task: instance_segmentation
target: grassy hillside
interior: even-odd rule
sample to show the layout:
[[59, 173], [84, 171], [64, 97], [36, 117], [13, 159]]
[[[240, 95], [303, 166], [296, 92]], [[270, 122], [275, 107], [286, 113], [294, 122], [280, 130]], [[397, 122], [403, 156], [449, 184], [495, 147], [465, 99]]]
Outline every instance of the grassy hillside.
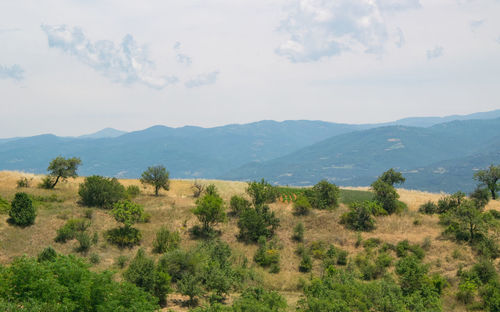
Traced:
[[[283, 246], [281, 253], [281, 272], [272, 274], [256, 265], [252, 259], [258, 246], [245, 244], [236, 240], [237, 228], [235, 218], [230, 218], [218, 228], [222, 231], [221, 239], [229, 244], [237, 258], [246, 257], [257, 273], [264, 287], [278, 291], [285, 296], [292, 312], [301, 294], [298, 281], [309, 279], [311, 273], [301, 273], [297, 270], [300, 260], [295, 251], [297, 244], [291, 239], [293, 227], [301, 220], [305, 226], [305, 244], [320, 241], [337, 246], [349, 252], [349, 262], [364, 249], [356, 246], [359, 238], [357, 233], [345, 229], [339, 222], [340, 215], [348, 209], [344, 203], [337, 209], [331, 212], [315, 210], [308, 216], [300, 217], [292, 215], [292, 204], [287, 202], [278, 202], [271, 205], [272, 209], [281, 220], [277, 235]], [[429, 200], [436, 201], [444, 195], [399, 189], [400, 200], [407, 204], [408, 210], [399, 215], [377, 217], [377, 228], [372, 232], [362, 234], [362, 239], [377, 238], [385, 242], [395, 244], [406, 239], [413, 244], [421, 244], [426, 240], [430, 242], [424, 262], [430, 265], [430, 271], [442, 274], [452, 285], [445, 289], [443, 297], [444, 311], [465, 311], [465, 307], [454, 299], [458, 283], [457, 272], [460, 267], [468, 267], [477, 261], [468, 245], [456, 243], [441, 237], [442, 228], [438, 223], [438, 216], [423, 215], [417, 212], [419, 206]], [[84, 178], [78, 178], [60, 184], [53, 191], [39, 189], [33, 187], [21, 190], [33, 195], [38, 212], [38, 216], [34, 225], [26, 228], [15, 227], [7, 223], [8, 216], [4, 213], [0, 215], [0, 263], [7, 264], [17, 257], [24, 255], [35, 256], [46, 246], [51, 245], [59, 252], [65, 254], [76, 253], [76, 240], [63, 244], [53, 242], [57, 231], [69, 218], [82, 217], [87, 209], [78, 204], [77, 188]], [[152, 217], [150, 223], [136, 224], [143, 234], [141, 246], [146, 252], [154, 257], [159, 256], [152, 254], [152, 242], [158, 229], [164, 225], [171, 229], [180, 231], [182, 247], [193, 246], [198, 242], [191, 238], [188, 229], [199, 223], [191, 211], [195, 204], [191, 188], [193, 181], [187, 180], [173, 180], [169, 191], [162, 193], [160, 197], [154, 197], [152, 189], [145, 189], [136, 199]], [[98, 254], [101, 261], [93, 266], [93, 270], [111, 269], [119, 273], [123, 271], [116, 264], [117, 258], [122, 255], [132, 258], [139, 247], [128, 249], [120, 249], [107, 243], [102, 237], [104, 231], [118, 225], [106, 210], [94, 209], [90, 231], [98, 233], [99, 241], [85, 257], [89, 258], [91, 254]], [[9, 202], [20, 189], [16, 189], [16, 181], [22, 176], [33, 178], [32, 185], [36, 185], [41, 180], [40, 176], [28, 175], [17, 172], [2, 171], [0, 175], [0, 196]], [[247, 184], [240, 182], [216, 181], [201, 181], [215, 184], [226, 202], [234, 195], [244, 195]], [[342, 202], [348, 202], [371, 197], [367, 189], [349, 189], [342, 191]], [[185, 298], [177, 294], [170, 294], [168, 307], [178, 311], [188, 310], [179, 304]], [[141, 186], [137, 180], [119, 180], [124, 186], [133, 185]], [[318, 275], [320, 271], [320, 262], [315, 260], [313, 266], [313, 274]], [[486, 208], [500, 210], [500, 202], [491, 202]]]

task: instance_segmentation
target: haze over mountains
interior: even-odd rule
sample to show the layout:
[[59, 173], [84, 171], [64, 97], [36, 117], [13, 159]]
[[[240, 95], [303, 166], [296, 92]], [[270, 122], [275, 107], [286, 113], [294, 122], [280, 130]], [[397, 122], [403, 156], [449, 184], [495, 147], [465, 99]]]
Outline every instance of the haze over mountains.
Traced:
[[144, 130], [126, 133], [118, 130], [108, 128], [93, 134], [76, 138], [58, 137], [50, 134], [24, 138], [0, 139], [0, 170], [18, 170], [44, 174], [50, 160], [58, 155], [81, 157], [83, 164], [78, 171], [82, 175], [96, 174], [120, 177], [137, 178], [148, 165], [162, 164], [167, 167], [173, 178], [216, 178], [236, 180], [244, 180], [265, 178], [275, 184], [310, 185], [324, 178], [343, 186], [367, 186], [382, 172], [392, 167], [402, 171], [407, 179], [404, 187], [424, 190], [453, 192], [457, 190], [471, 191], [476, 183], [471, 179], [475, 170], [500, 163], [500, 110], [463, 116], [409, 118], [385, 124], [357, 125], [341, 124], [318, 121], [263, 121], [241, 125], [230, 125], [212, 128], [204, 128], [189, 126], [178, 128], [155, 126]]

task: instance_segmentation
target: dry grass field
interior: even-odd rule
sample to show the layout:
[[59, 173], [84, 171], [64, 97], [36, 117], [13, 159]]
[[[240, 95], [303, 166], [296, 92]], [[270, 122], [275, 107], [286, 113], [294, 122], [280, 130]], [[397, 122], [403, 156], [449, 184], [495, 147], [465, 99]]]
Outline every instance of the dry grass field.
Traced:
[[[8, 215], [0, 214], [0, 264], [7, 264], [15, 258], [23, 255], [36, 256], [43, 248], [50, 245], [59, 252], [64, 254], [75, 253], [76, 240], [63, 244], [54, 242], [56, 231], [70, 218], [83, 216], [84, 211], [89, 209], [78, 204], [78, 186], [84, 178], [71, 179], [57, 185], [56, 190], [44, 190], [36, 187], [42, 177], [23, 173], [0, 171], [0, 196], [10, 201], [16, 192], [22, 191], [38, 196], [50, 196], [55, 193], [58, 200], [51, 202], [36, 202], [38, 214], [35, 225], [24, 228], [15, 227], [7, 223]], [[467, 245], [459, 244], [441, 237], [442, 228], [438, 223], [438, 217], [419, 214], [417, 210], [420, 205], [430, 200], [436, 201], [444, 195], [399, 189], [400, 200], [407, 204], [408, 210], [399, 215], [377, 218], [377, 228], [372, 232], [362, 234], [362, 238], [378, 238], [385, 242], [394, 244], [406, 239], [413, 243], [421, 244], [426, 239], [431, 242], [424, 261], [430, 265], [431, 272], [439, 272], [451, 282], [451, 286], [446, 289], [443, 298], [444, 311], [465, 311], [465, 308], [454, 300], [457, 282], [456, 272], [459, 266], [469, 267], [474, 261], [473, 253]], [[255, 268], [265, 286], [281, 292], [287, 299], [292, 312], [295, 308], [295, 304], [300, 297], [299, 279], [308, 279], [311, 273], [302, 274], [298, 270], [300, 259], [295, 253], [297, 244], [291, 238], [293, 227], [301, 220], [305, 226], [305, 243], [320, 240], [349, 251], [350, 257], [362, 251], [363, 247], [356, 247], [357, 233], [347, 230], [338, 223], [341, 214], [348, 209], [344, 205], [332, 212], [314, 210], [309, 216], [297, 217], [292, 214], [292, 204], [280, 203], [270, 205], [282, 222], [277, 234], [283, 246], [281, 253], [281, 271], [277, 274], [271, 274], [257, 266]], [[198, 221], [191, 211], [195, 204], [191, 188], [193, 181], [183, 180], [172, 180], [169, 192], [163, 191], [159, 197], [154, 197], [152, 189], [143, 189], [138, 180], [119, 180], [125, 186], [136, 185], [141, 187], [142, 193], [135, 199], [151, 216], [151, 222], [135, 225], [144, 234], [141, 246], [152, 256], [152, 242], [158, 229], [163, 225], [181, 233], [183, 248], [198, 243], [190, 238], [188, 231]], [[121, 254], [132, 258], [139, 247], [128, 249], [120, 249], [107, 243], [102, 237], [103, 232], [118, 225], [105, 210], [94, 209], [90, 233], [98, 232], [99, 241], [85, 257], [97, 253], [102, 261], [92, 268], [98, 270], [111, 269], [117, 272], [116, 277], [120, 278], [120, 270], [116, 265], [116, 260]], [[258, 246], [240, 243], [236, 238], [237, 231], [236, 220], [229, 217], [228, 222], [219, 227], [222, 232], [221, 239], [229, 244], [236, 256], [246, 256], [253, 264], [252, 258]], [[224, 200], [228, 201], [232, 195], [241, 195], [245, 193], [246, 183], [202, 180], [204, 184], [212, 183], [216, 185]], [[169, 309], [184, 311], [177, 303], [180, 296], [172, 293], [169, 297]], [[32, 179], [30, 188], [18, 189], [15, 181], [24, 176]], [[489, 203], [487, 209], [500, 210], [500, 201]], [[319, 274], [320, 264], [318, 260], [314, 263], [313, 274]]]

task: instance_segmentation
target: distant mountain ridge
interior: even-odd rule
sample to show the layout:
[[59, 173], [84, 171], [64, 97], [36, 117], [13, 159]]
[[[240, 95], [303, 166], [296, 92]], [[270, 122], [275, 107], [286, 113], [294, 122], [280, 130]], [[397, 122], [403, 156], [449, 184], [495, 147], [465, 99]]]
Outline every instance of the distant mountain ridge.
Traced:
[[[96, 174], [136, 179], [146, 167], [156, 164], [165, 164], [173, 178], [216, 178], [244, 180], [265, 178], [278, 184], [309, 185], [325, 177], [341, 185], [369, 185], [375, 176], [389, 167], [395, 167], [405, 172], [408, 178], [406, 186], [423, 190], [454, 191], [460, 184], [447, 176], [472, 177], [471, 170], [497, 161], [500, 147], [493, 144], [493, 138], [500, 129], [498, 120], [494, 118], [500, 115], [500, 110], [490, 112], [455, 117], [461, 120], [439, 123], [454, 117], [407, 118], [392, 123], [355, 125], [303, 120], [277, 122], [268, 120], [246, 124], [234, 124], [211, 128], [188, 126], [177, 128], [154, 126], [143, 130], [126, 133], [112, 128], [107, 128], [92, 134], [74, 138], [49, 135], [0, 140], [0, 170], [19, 170], [44, 174], [50, 160], [59, 155], [69, 157], [76, 156], [81, 158], [83, 163], [79, 170], [80, 175]], [[472, 181], [464, 186], [468, 191], [472, 185]]]

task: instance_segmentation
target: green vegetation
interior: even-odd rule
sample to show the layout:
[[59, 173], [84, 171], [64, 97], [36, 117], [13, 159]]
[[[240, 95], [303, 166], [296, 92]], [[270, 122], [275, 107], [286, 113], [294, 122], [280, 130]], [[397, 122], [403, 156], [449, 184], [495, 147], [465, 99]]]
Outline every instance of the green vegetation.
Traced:
[[173, 232], [169, 231], [166, 227], [161, 227], [159, 231], [156, 233], [156, 237], [153, 243], [153, 251], [160, 254], [177, 249], [179, 246], [181, 238], [178, 232]]
[[0, 267], [0, 310], [5, 311], [121, 311], [156, 311], [158, 307], [156, 298], [127, 282], [115, 282], [111, 273], [107, 271], [99, 273], [89, 271], [88, 266], [84, 261], [73, 256], [53, 255], [53, 251], [47, 251], [40, 255], [39, 260], [26, 257], [17, 258], [8, 267]]
[[338, 207], [339, 201], [340, 189], [334, 184], [332, 184], [325, 180], [322, 180], [315, 185], [310, 189], [306, 189], [305, 195], [313, 208], [323, 210], [330, 210]]
[[117, 222], [123, 223], [122, 227], [109, 230], [106, 234], [108, 241], [121, 247], [129, 246], [130, 247], [139, 244], [142, 236], [139, 230], [131, 226], [143, 219], [144, 211], [142, 206], [126, 200], [122, 200], [114, 204], [114, 206], [111, 212]]
[[236, 216], [238, 216], [244, 211], [251, 208], [251, 203], [247, 200], [241, 196], [235, 195], [231, 197], [230, 201], [230, 205], [231, 215]]
[[21, 226], [26, 226], [34, 224], [36, 216], [36, 211], [33, 205], [32, 201], [26, 193], [16, 193], [14, 198], [11, 204], [11, 208], [9, 212], [9, 215], [11, 219], [12, 223]]
[[142, 174], [140, 179], [141, 183], [146, 184], [152, 185], [155, 191], [155, 196], [159, 196], [159, 190], [162, 189], [168, 191], [170, 183], [169, 177], [169, 173], [164, 166], [160, 165], [150, 167], [145, 171]]
[[349, 207], [350, 211], [342, 215], [340, 223], [345, 225], [349, 229], [357, 231], [372, 231], [375, 227], [375, 221], [373, 217], [373, 210], [372, 206], [376, 206], [376, 203], [370, 202], [364, 201], [366, 202], [356, 202], [352, 203]]
[[294, 203], [293, 207], [294, 211], [294, 214], [298, 216], [304, 216], [309, 214], [312, 208], [312, 207], [307, 197], [300, 195]]
[[405, 179], [400, 172], [396, 172], [394, 169], [390, 169], [383, 173], [371, 186], [375, 194], [374, 200], [380, 203], [385, 211], [389, 214], [397, 212], [401, 212], [403, 207], [398, 200], [399, 196], [394, 186], [396, 184], [401, 184], [405, 182]]
[[80, 158], [73, 157], [67, 159], [61, 156], [59, 156], [51, 161], [47, 169], [49, 172], [49, 174], [42, 183], [42, 188], [52, 189], [56, 186], [60, 179], [63, 181], [70, 177], [74, 178], [78, 176], [76, 171], [81, 163]]
[[213, 193], [208, 193], [203, 196], [196, 201], [196, 207], [193, 211], [194, 214], [202, 224], [201, 232], [203, 236], [210, 236], [210, 234], [214, 232], [214, 228], [217, 224], [226, 220], [226, 216], [224, 203], [222, 198], [218, 195], [216, 191], [211, 192]]
[[75, 239], [78, 233], [81, 233], [87, 230], [90, 225], [89, 221], [82, 219], [69, 219], [62, 227], [57, 230], [57, 236], [55, 237], [55, 241], [61, 243], [65, 243], [69, 240]]
[[474, 179], [480, 182], [482, 186], [486, 187], [490, 191], [492, 200], [493, 199], [494, 201], [497, 197], [497, 193], [500, 188], [500, 166], [489, 165], [491, 166], [486, 170], [481, 170], [477, 171], [474, 175]]
[[267, 243], [266, 237], [260, 237], [258, 241], [259, 247], [254, 257], [254, 261], [258, 264], [263, 267], [270, 267], [270, 272], [274, 273], [278, 273], [280, 269], [279, 267], [280, 257], [280, 252], [279, 254], [280, 246], [276, 240], [272, 240]]
[[279, 195], [277, 187], [274, 187], [263, 179], [259, 182], [255, 181], [248, 183], [247, 193], [251, 198], [254, 205], [256, 207], [275, 202]]
[[125, 198], [125, 189], [122, 184], [120, 184], [116, 178], [108, 178], [95, 175], [94, 176], [86, 177], [84, 183], [80, 184], [78, 192], [83, 205], [92, 207], [94, 206], [106, 209], [111, 209], [115, 203]]

